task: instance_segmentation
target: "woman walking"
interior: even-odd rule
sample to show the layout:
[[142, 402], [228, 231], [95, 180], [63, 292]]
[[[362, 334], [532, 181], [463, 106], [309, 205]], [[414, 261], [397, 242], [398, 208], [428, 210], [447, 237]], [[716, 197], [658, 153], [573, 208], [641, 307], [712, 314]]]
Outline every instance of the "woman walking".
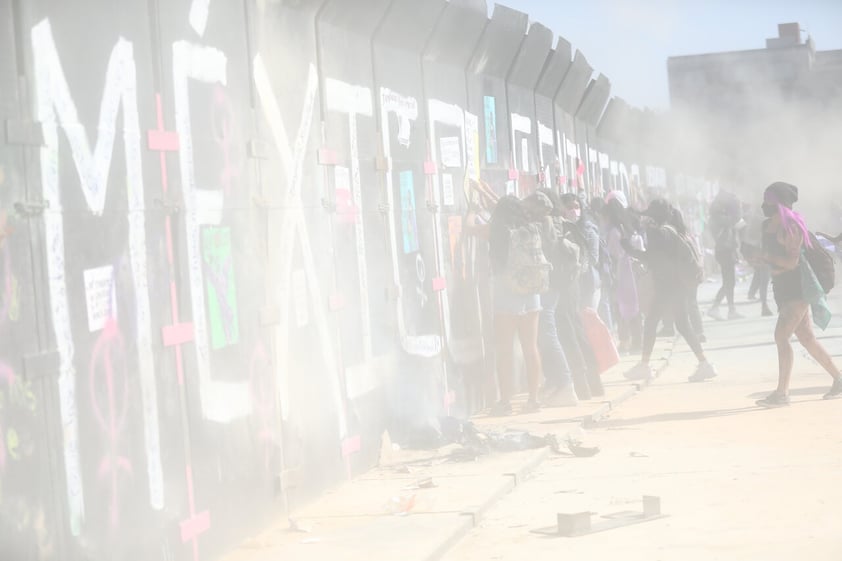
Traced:
[[740, 221], [740, 204], [735, 195], [722, 189], [712, 203], [710, 209], [710, 221], [711, 231], [715, 241], [715, 258], [720, 267], [722, 276], [722, 285], [713, 302], [707, 314], [718, 321], [723, 319], [718, 310], [723, 300], [727, 301], [728, 307], [728, 319], [738, 319], [742, 317], [736, 310], [734, 299], [736, 280], [736, 266], [739, 259], [738, 252], [738, 244], [737, 227]]
[[779, 372], [777, 389], [765, 398], [756, 402], [763, 407], [777, 407], [789, 405], [789, 389], [794, 360], [794, 353], [790, 340], [793, 333], [805, 349], [833, 378], [832, 386], [823, 398], [828, 399], [842, 396], [842, 375], [830, 356], [815, 336], [811, 319], [824, 330], [830, 321], [830, 311], [826, 305], [825, 295], [804, 254], [805, 248], [811, 247], [811, 238], [800, 214], [792, 210], [792, 206], [798, 199], [798, 188], [787, 183], [777, 182], [765, 189], [762, 210], [767, 219], [763, 226], [762, 250], [764, 260], [771, 266], [773, 294], [778, 308], [779, 315], [775, 331], [775, 342], [778, 350]]
[[[664, 199], [655, 199], [643, 214], [652, 221], [647, 231], [648, 246], [645, 252], [634, 248], [628, 240], [623, 239], [623, 247], [634, 257], [643, 261], [650, 269], [654, 286], [654, 296], [645, 317], [641, 362], [624, 374], [629, 379], [648, 379], [652, 377], [650, 361], [656, 338], [658, 324], [666, 314], [671, 314], [676, 328], [696, 356], [699, 363], [695, 373], [689, 377], [689, 382], [700, 382], [717, 376], [714, 366], [707, 360], [696, 330], [691, 326], [688, 294], [691, 286], [695, 291], [701, 271], [685, 231], [681, 231], [675, 226], [678, 216], [674, 208]], [[683, 220], [679, 225], [683, 230]]]
[[625, 194], [616, 191], [608, 194], [604, 212], [608, 227], [605, 236], [608, 254], [614, 267], [613, 274], [613, 284], [612, 305], [617, 326], [621, 352], [637, 352], [641, 344], [641, 315], [639, 279], [633, 261], [621, 243], [621, 239], [632, 238], [635, 249], [643, 249], [641, 239], [627, 209]]

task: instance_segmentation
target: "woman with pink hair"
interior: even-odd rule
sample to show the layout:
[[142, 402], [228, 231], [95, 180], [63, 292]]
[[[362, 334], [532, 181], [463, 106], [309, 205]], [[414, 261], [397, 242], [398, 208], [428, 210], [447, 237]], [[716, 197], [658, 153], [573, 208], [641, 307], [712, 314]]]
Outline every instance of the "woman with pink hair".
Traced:
[[824, 293], [804, 254], [804, 247], [812, 247], [811, 238], [801, 215], [791, 209], [798, 198], [798, 188], [787, 183], [777, 182], [765, 189], [762, 210], [767, 219], [763, 224], [762, 247], [763, 259], [771, 266], [773, 292], [779, 311], [775, 334], [779, 363], [779, 378], [776, 390], [756, 404], [766, 407], [778, 407], [790, 404], [788, 394], [794, 359], [793, 349], [790, 340], [793, 333], [810, 355], [833, 377], [833, 383], [829, 391], [824, 395], [825, 400], [842, 396], [842, 374], [814, 334], [811, 318], [824, 330], [830, 321], [830, 311], [827, 307]]

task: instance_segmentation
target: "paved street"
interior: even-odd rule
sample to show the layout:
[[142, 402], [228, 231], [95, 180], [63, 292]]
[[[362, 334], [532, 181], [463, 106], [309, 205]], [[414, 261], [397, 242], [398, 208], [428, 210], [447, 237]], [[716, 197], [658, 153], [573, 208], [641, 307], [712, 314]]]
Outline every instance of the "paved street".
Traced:
[[[733, 560], [770, 561], [785, 560], [838, 561], [842, 556], [842, 400], [822, 401], [831, 379], [797, 349], [791, 408], [760, 410], [753, 401], [775, 387], [777, 357], [771, 339], [774, 318], [757, 319], [758, 305], [743, 305], [740, 311], [753, 317], [733, 322], [707, 323], [710, 351], [721, 372], [718, 380], [695, 386], [684, 381], [694, 362], [683, 343], [677, 347], [667, 371], [650, 388], [626, 402], [587, 437], [603, 451], [593, 459], [557, 457], [543, 463], [526, 482], [492, 508], [483, 522], [444, 558], [448, 561], [544, 559], [655, 561]], [[556, 513], [594, 512], [594, 526], [613, 513], [640, 510], [643, 494], [660, 496], [666, 518], [575, 538], [545, 537], [533, 531], [556, 524]], [[822, 337], [833, 355], [842, 356], [842, 322], [838, 317]], [[837, 314], [842, 308], [838, 293], [832, 305]]]
[[[551, 560], [562, 558], [598, 561], [786, 560], [837, 561], [842, 557], [842, 430], [842, 400], [822, 401], [831, 379], [797, 348], [791, 408], [761, 410], [753, 402], [775, 387], [776, 355], [771, 336], [775, 318], [760, 318], [758, 303], [739, 304], [746, 319], [729, 322], [706, 321], [709, 352], [721, 372], [718, 379], [699, 385], [685, 382], [695, 363], [684, 343], [660, 338], [654, 356], [662, 374], [641, 392], [619, 375], [635, 361], [631, 356], [606, 377], [606, 400], [586, 402], [575, 408], [545, 409], [539, 413], [502, 418], [479, 417], [472, 419], [481, 430], [520, 429], [536, 434], [578, 435], [602, 450], [596, 457], [580, 458], [543, 449], [486, 456], [465, 464], [447, 461], [453, 447], [429, 452], [400, 451], [366, 476], [350, 481], [293, 514], [298, 529], [284, 519], [234, 552], [225, 561], [311, 560], [315, 559], [428, 561]], [[664, 518], [575, 538], [552, 537], [536, 532], [556, 525], [557, 513], [591, 512], [594, 528], [623, 512], [640, 511], [642, 495], [660, 496]], [[821, 336], [831, 352], [842, 360], [842, 319], [838, 318]], [[708, 300], [717, 287], [711, 282], [702, 287], [702, 300]], [[579, 426], [592, 416], [600, 421], [582, 434]], [[831, 307], [842, 311], [842, 297], [837, 293]], [[427, 480], [431, 486], [418, 489], [417, 482]]]

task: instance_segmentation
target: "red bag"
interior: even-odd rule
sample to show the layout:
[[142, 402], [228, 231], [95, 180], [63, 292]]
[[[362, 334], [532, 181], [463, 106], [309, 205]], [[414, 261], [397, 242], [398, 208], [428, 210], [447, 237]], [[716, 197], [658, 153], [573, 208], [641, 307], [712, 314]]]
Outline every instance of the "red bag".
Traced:
[[586, 336], [596, 358], [599, 374], [603, 373], [612, 367], [618, 364], [620, 360], [619, 354], [610, 331], [598, 315], [596, 311], [591, 308], [585, 308], [581, 313], [582, 320], [584, 327]]

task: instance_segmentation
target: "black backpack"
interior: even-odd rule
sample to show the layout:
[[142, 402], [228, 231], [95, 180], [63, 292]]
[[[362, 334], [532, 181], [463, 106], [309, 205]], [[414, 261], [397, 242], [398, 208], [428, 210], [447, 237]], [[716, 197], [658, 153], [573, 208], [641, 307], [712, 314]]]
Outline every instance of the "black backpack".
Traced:
[[809, 238], [810, 242], [809, 246], [805, 246], [805, 255], [808, 262], [824, 292], [828, 293], [835, 287], [835, 266], [833, 257], [821, 244], [813, 232], [809, 232]]
[[609, 252], [606, 240], [600, 235], [599, 247], [598, 268], [601, 280], [607, 284], [611, 284], [613, 281], [613, 273], [614, 269], [612, 257]]
[[676, 259], [676, 272], [680, 280], [692, 285], [699, 285], [704, 279], [704, 263], [703, 258], [697, 248], [695, 243], [689, 235], [681, 235], [676, 228], [671, 225], [665, 225], [663, 228], [666, 232]]

